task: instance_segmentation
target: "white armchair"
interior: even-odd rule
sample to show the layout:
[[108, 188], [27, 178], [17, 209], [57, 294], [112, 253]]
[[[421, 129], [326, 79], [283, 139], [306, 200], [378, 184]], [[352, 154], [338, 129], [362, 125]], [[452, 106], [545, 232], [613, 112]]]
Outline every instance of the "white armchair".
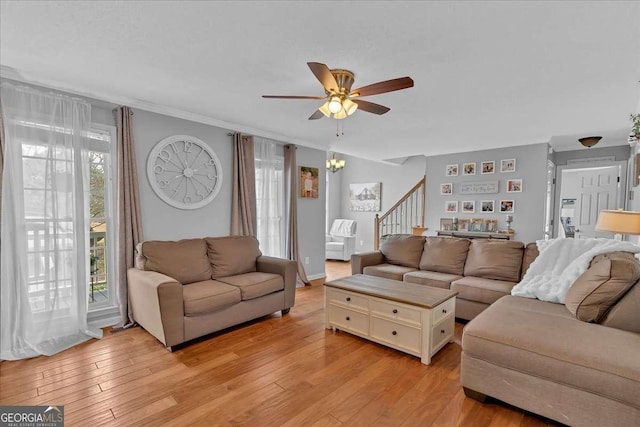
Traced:
[[335, 219], [329, 233], [326, 237], [326, 259], [334, 259], [338, 260], [349, 261], [355, 250], [355, 243], [357, 223], [353, 220], [341, 219]]

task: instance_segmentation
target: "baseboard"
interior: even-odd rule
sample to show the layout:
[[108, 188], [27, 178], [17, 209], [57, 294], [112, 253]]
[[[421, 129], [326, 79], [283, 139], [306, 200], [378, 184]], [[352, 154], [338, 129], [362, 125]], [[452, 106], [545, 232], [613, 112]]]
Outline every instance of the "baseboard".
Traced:
[[319, 279], [323, 279], [326, 278], [326, 273], [318, 273], [320, 274], [308, 275], [307, 274], [307, 278], [311, 281]]

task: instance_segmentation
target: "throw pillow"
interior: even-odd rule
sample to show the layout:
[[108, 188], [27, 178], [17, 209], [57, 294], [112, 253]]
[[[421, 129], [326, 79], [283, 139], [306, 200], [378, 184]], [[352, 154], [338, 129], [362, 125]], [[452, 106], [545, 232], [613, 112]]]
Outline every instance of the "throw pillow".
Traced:
[[599, 323], [608, 311], [627, 291], [640, 277], [640, 263], [634, 258], [633, 254], [620, 252], [596, 256], [590, 266], [572, 285], [568, 290], [565, 301], [565, 305], [576, 318], [583, 321]]
[[407, 235], [391, 235], [382, 240], [380, 251], [384, 256], [387, 263], [391, 264], [404, 266], [418, 269], [424, 245], [425, 237], [421, 236]]
[[443, 237], [427, 237], [424, 244], [424, 249], [419, 266], [421, 270], [425, 270], [451, 274], [462, 275], [464, 268], [470, 243], [470, 240], [457, 238]]
[[141, 254], [144, 259], [144, 270], [149, 270], [158, 272], [169, 276], [183, 284], [191, 283], [210, 279], [211, 275], [211, 269], [207, 256], [207, 247], [206, 242], [202, 239], [187, 239], [178, 241], [146, 241], [141, 244], [140, 249]]

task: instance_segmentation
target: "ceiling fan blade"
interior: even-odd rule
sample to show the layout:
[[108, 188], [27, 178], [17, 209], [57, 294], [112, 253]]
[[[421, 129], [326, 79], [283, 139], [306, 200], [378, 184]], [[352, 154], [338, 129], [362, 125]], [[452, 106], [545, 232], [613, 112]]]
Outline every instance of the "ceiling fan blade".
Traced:
[[380, 115], [384, 114], [391, 109], [382, 105], [362, 100], [354, 99], [352, 101], [357, 104], [360, 110]]
[[278, 99], [310, 99], [321, 100], [326, 98], [327, 97], [321, 96], [290, 96], [266, 95], [262, 95], [263, 98]]
[[324, 117], [324, 114], [318, 109], [310, 116], [308, 120], [316, 120], [321, 118]]
[[315, 62], [308, 62], [307, 64], [313, 73], [327, 91], [339, 92], [339, 87], [337, 82], [335, 78], [328, 67], [324, 64]]
[[352, 90], [349, 96], [353, 97], [356, 96], [362, 97], [363, 96], [367, 96], [389, 92], [400, 90], [415, 86], [413, 80], [409, 77], [402, 77], [376, 83]]

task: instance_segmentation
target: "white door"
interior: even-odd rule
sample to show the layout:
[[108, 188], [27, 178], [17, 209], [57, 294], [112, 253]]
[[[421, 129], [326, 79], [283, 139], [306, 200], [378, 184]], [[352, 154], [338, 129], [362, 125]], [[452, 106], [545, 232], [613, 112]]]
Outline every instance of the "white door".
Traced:
[[574, 227], [575, 231], [575, 238], [596, 237], [610, 237], [610, 233], [596, 232], [595, 227], [599, 213], [602, 209], [616, 209], [621, 206], [620, 201], [620, 191], [621, 169], [620, 165], [574, 169], [566, 169], [562, 171], [561, 186], [561, 201], [571, 208], [561, 209], [559, 226], [562, 226], [563, 222]]

